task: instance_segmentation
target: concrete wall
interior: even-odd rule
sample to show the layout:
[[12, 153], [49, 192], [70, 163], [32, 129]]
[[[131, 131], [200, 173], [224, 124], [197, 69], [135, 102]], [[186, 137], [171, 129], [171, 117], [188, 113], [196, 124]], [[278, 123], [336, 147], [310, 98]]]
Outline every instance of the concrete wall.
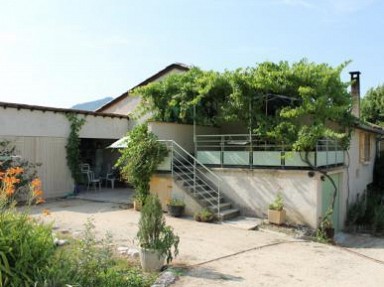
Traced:
[[41, 163], [42, 165], [36, 169], [41, 180], [45, 198], [51, 198], [63, 196], [73, 191], [74, 185], [70, 172], [67, 166], [65, 146], [67, 142], [67, 138], [49, 137], [24, 137], [0, 136], [0, 140], [10, 140], [12, 144], [16, 147], [15, 153], [25, 159], [33, 163]]
[[350, 188], [349, 189], [349, 203], [354, 202], [358, 194], [362, 194], [366, 189], [368, 184], [372, 183], [373, 179], [373, 171], [376, 152], [376, 144], [375, 135], [372, 133], [370, 134], [371, 138], [371, 156], [370, 161], [366, 162], [360, 162], [359, 155], [359, 139], [360, 133], [366, 133], [361, 130], [355, 129], [352, 135], [351, 139], [350, 148], [347, 155], [346, 160], [349, 176], [349, 183], [346, 189]]
[[234, 169], [212, 169], [222, 180], [222, 191], [241, 211], [243, 215], [263, 217], [267, 214], [268, 206], [275, 198], [278, 192], [282, 193], [284, 199], [288, 220], [295, 223], [304, 223], [316, 228], [321, 209], [320, 194], [321, 187], [320, 180], [320, 175], [316, 174], [313, 178], [308, 176], [308, 171], [292, 170], [264, 170]]
[[247, 125], [240, 122], [227, 122], [229, 123], [224, 123], [220, 125], [220, 134], [249, 134], [249, 128]]
[[159, 198], [162, 205], [163, 210], [166, 211], [167, 209], [166, 205], [168, 201], [172, 198], [172, 182], [173, 184], [172, 176], [169, 172], [164, 174], [155, 174], [151, 177], [150, 184], [150, 193], [153, 194], [157, 194]]
[[[151, 131], [159, 137], [159, 139], [166, 140], [173, 140], [189, 152], [194, 153], [193, 130], [193, 125], [179, 124], [175, 123], [153, 122], [149, 122], [149, 130]], [[218, 128], [212, 127], [196, 126], [196, 134], [204, 135], [205, 134], [218, 134], [219, 130]]]
[[[66, 152], [65, 148], [70, 130], [70, 125], [64, 113], [58, 112], [23, 109], [9, 108], [9, 107], [0, 111], [0, 140], [10, 140], [16, 147], [16, 154], [32, 162], [43, 164], [38, 169], [38, 175], [42, 180], [44, 195], [47, 198], [63, 196], [73, 191], [73, 180], [68, 169], [66, 159]], [[86, 122], [80, 132], [80, 137], [87, 138], [118, 139], [126, 134], [129, 127], [127, 118], [115, 118], [89, 115], [85, 116]], [[79, 115], [79, 117], [84, 117], [84, 115]]]
[[[110, 113], [129, 115], [134, 112], [134, 111], [139, 104], [141, 100], [141, 98], [142, 97], [130, 94], [116, 102], [112, 105], [104, 109], [103, 112]], [[160, 77], [153, 81], [154, 82], [160, 81], [167, 77], [168, 75], [177, 73], [181, 73], [185, 72], [176, 68], [174, 68], [166, 74]]]
[[[64, 113], [55, 112], [24, 109], [8, 108], [4, 109], [1, 109], [0, 116], [0, 136], [4, 135], [13, 136], [63, 137], [67, 137], [70, 131], [70, 127], [69, 122]], [[89, 116], [80, 115], [77, 117], [86, 119], [86, 121], [80, 132], [80, 137], [85, 138], [93, 138], [118, 139], [128, 131], [129, 126], [129, 122], [127, 118], [117, 118], [87, 115]]]
[[163, 210], [167, 211], [166, 205], [171, 198], [175, 198], [183, 200], [186, 205], [185, 207], [184, 214], [189, 216], [193, 216], [196, 212], [201, 210], [202, 208], [198, 202], [175, 183], [170, 173], [163, 174], [159, 173], [160, 174], [154, 174], [151, 179], [150, 184], [150, 193], [158, 195], [162, 205]]

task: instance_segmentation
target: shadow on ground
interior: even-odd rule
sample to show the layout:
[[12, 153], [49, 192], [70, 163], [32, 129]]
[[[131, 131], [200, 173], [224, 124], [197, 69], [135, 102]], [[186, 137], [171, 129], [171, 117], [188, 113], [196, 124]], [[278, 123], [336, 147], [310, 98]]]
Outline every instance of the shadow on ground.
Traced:
[[358, 234], [342, 233], [343, 232], [336, 234], [335, 238], [336, 244], [343, 247], [352, 248], [358, 248], [367, 249], [371, 248], [378, 249], [384, 249], [384, 238], [382, 237], [376, 237], [372, 235], [366, 234]]
[[219, 272], [211, 268], [198, 266], [199, 267], [192, 267], [188, 269], [183, 269], [185, 270], [179, 269], [179, 271], [180, 275], [184, 277], [190, 277], [206, 279], [211, 280], [235, 281], [240, 282], [244, 280], [244, 278], [242, 277], [232, 275]]

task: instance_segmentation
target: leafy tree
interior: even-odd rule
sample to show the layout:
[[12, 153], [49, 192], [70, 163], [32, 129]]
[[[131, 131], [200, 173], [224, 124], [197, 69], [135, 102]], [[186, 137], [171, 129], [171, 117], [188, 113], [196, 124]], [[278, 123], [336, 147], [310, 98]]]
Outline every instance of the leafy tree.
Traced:
[[[335, 68], [325, 64], [317, 64], [304, 59], [296, 63], [290, 64], [284, 60], [278, 63], [266, 62], [258, 64], [254, 66], [221, 73], [210, 71], [205, 72], [196, 67], [183, 74], [174, 74], [159, 82], [152, 83], [134, 91], [144, 97], [139, 109], [139, 115], [151, 111], [155, 120], [188, 123], [193, 123], [193, 108], [196, 107], [196, 122], [200, 124], [208, 124], [219, 125], [229, 121], [237, 120], [248, 126], [249, 130], [263, 138], [290, 144], [294, 150], [306, 151], [313, 149], [318, 139], [329, 138], [343, 140], [347, 145], [349, 141], [349, 129], [353, 120], [350, 114], [351, 98], [347, 90], [348, 83], [342, 83], [340, 76], [348, 61]], [[337, 123], [331, 126], [330, 122]]]
[[231, 87], [223, 75], [212, 71], [205, 72], [195, 67], [184, 73], [170, 75], [162, 81], [151, 83], [144, 87], [137, 88], [134, 92], [143, 98], [136, 112], [136, 117], [139, 117], [149, 112], [152, 113], [152, 119], [167, 122], [192, 123], [194, 114], [193, 108], [196, 107], [197, 120], [199, 124], [203, 124], [212, 125], [217, 124], [217, 120], [220, 115], [220, 107], [222, 106], [225, 95], [229, 93]]
[[128, 133], [129, 140], [127, 142], [127, 147], [120, 151], [121, 155], [116, 164], [120, 168], [123, 178], [135, 186], [135, 196], [137, 201], [143, 204], [149, 193], [150, 188], [149, 184], [152, 175], [155, 171], [157, 167], [164, 159], [167, 154], [167, 149], [163, 144], [157, 141], [157, 137], [152, 132], [148, 131], [148, 127], [145, 123], [137, 126]]
[[362, 100], [361, 108], [362, 118], [364, 120], [379, 125], [384, 126], [384, 83], [374, 88], [369, 89], [366, 94]]

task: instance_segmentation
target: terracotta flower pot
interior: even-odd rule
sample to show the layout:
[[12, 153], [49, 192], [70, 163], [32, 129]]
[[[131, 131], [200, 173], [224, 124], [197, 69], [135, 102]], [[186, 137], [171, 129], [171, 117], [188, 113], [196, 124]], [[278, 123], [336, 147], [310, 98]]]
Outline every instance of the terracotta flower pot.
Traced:
[[269, 223], [280, 225], [284, 223], [285, 221], [286, 216], [286, 212], [284, 209], [280, 211], [278, 210], [273, 210], [269, 209], [268, 212], [268, 219]]

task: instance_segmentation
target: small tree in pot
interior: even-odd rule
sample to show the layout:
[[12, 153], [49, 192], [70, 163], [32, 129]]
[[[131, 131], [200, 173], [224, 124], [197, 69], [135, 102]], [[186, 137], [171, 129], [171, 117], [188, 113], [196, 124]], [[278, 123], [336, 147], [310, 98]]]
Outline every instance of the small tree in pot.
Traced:
[[165, 259], [168, 265], [178, 254], [179, 237], [175, 235], [172, 228], [166, 225], [162, 210], [161, 203], [156, 195], [149, 195], [146, 200], [144, 205], [141, 211], [141, 215], [139, 223], [139, 230], [137, 234], [137, 238], [140, 246], [140, 259], [143, 270], [147, 272], [159, 271], [164, 264]]
[[271, 223], [279, 225], [283, 224], [285, 221], [286, 213], [284, 209], [284, 201], [282, 196], [281, 193], [278, 193], [274, 201], [270, 204], [269, 203], [268, 216], [268, 221]]

